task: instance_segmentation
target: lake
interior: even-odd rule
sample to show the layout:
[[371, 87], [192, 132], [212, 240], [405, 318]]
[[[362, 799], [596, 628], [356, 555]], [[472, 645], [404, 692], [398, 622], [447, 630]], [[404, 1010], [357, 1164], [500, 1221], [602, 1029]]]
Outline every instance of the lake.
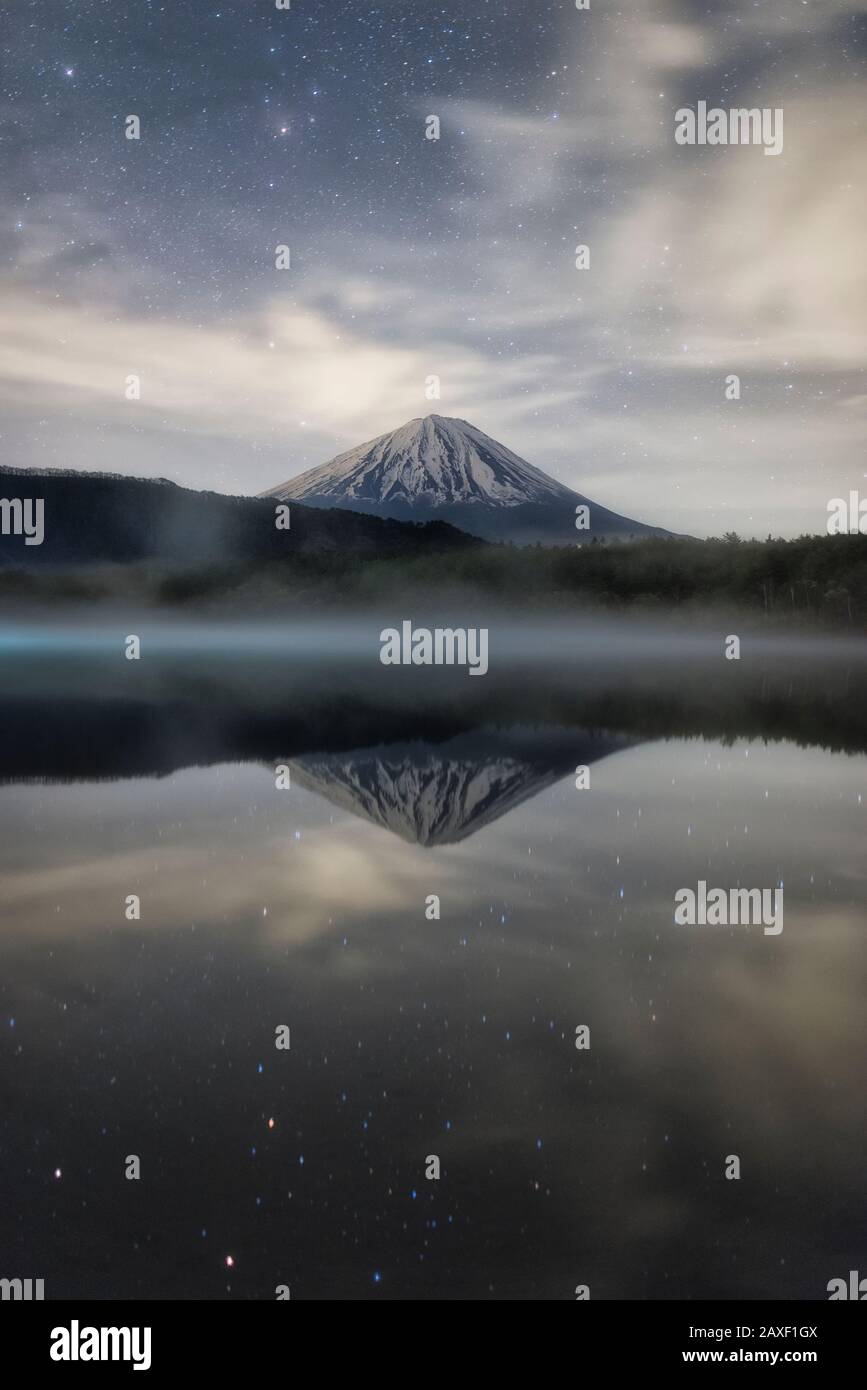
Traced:
[[[383, 668], [374, 619], [328, 627], [144, 626], [141, 662], [123, 660], [123, 626], [1, 630], [0, 756], [2, 1152], [2, 1276], [44, 1277], [47, 1298], [275, 1299], [279, 1287], [302, 1299], [572, 1299], [583, 1284], [593, 1299], [825, 1299], [827, 1282], [865, 1264], [865, 998], [867, 994], [867, 661], [862, 646], [834, 639], [745, 639], [740, 662], [724, 661], [720, 634], [565, 625], [491, 631], [489, 674], [471, 681], [464, 670]], [[695, 884], [785, 889], [785, 927], [676, 925], [675, 893]]]

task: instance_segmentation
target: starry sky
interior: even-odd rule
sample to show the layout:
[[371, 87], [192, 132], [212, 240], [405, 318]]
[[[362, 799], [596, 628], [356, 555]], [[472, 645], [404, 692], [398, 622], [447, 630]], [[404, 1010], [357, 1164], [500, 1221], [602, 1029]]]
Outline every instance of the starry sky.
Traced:
[[[430, 410], [465, 418], [577, 490], [622, 513], [693, 534], [823, 532], [828, 499], [863, 485], [865, 271], [862, 257], [867, 157], [863, 87], [867, 0], [597, 0], [580, 13], [570, 0], [294, 0], [287, 12], [264, 0], [77, 0], [73, 6], [6, 0], [0, 22], [6, 55], [0, 89], [0, 454], [6, 464], [113, 470], [240, 494], [260, 491]], [[674, 144], [674, 111], [703, 99], [712, 105], [784, 108], [785, 144], [777, 159], [753, 147], [691, 148]], [[727, 374], [741, 376], [741, 400], [725, 400]], [[575, 270], [575, 245], [590, 245], [590, 270]], [[141, 376], [141, 400], [125, 399], [127, 375]], [[127, 115], [140, 117], [141, 140], [124, 138]], [[275, 269], [276, 246], [290, 246], [291, 268]], [[424, 139], [428, 115], [440, 117], [441, 139]], [[440, 400], [425, 398], [425, 379], [440, 376]]]

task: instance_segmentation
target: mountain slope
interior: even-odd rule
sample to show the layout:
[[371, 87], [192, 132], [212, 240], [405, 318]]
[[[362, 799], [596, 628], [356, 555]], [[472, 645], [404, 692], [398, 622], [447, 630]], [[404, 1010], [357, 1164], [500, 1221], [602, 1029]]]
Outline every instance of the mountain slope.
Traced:
[[311, 496], [373, 501], [440, 504], [457, 503], [491, 503], [507, 506], [572, 497], [570, 491], [466, 422], [432, 415], [412, 420], [400, 428], [342, 454], [266, 495], [290, 495], [300, 500]]
[[[412, 421], [268, 491], [264, 496], [282, 500], [299, 500], [314, 506], [348, 509], [403, 520], [442, 520], [487, 540], [571, 544], [599, 537], [664, 536], [671, 533], [621, 516], [564, 486], [466, 421], [434, 415]], [[576, 507], [589, 507], [589, 528], [576, 531]]]

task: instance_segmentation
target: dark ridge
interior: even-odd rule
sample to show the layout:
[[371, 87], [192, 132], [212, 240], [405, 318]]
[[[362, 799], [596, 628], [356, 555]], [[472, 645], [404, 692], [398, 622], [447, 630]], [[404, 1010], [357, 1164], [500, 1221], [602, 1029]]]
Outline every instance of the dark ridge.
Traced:
[[[187, 569], [210, 564], [291, 560], [298, 555], [347, 552], [361, 556], [411, 555], [478, 544], [442, 521], [426, 528], [414, 517], [410, 523], [340, 510], [319, 510], [306, 504], [196, 491], [165, 482], [102, 474], [4, 469], [5, 475], [29, 479], [28, 496], [44, 499], [44, 542], [38, 546], [25, 545], [23, 536], [0, 535], [0, 568], [41, 570], [98, 563], [123, 564], [146, 561]], [[276, 529], [276, 508], [282, 505], [290, 506], [290, 530]]]

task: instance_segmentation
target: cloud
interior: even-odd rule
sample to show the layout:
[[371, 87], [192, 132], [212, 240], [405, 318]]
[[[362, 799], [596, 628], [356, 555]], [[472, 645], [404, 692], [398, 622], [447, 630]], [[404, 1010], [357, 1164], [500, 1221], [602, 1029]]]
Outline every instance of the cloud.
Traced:
[[[494, 376], [483, 353], [431, 338], [423, 344], [378, 342], [351, 334], [314, 310], [287, 307], [274, 297], [257, 314], [205, 326], [162, 320], [148, 320], [75, 303], [37, 302], [13, 294], [0, 302], [0, 381], [10, 399], [26, 388], [38, 388], [42, 401], [81, 417], [152, 426], [241, 440], [289, 437], [300, 427], [343, 435], [355, 442], [378, 419], [385, 431], [409, 412], [423, 414], [436, 407], [424, 394], [427, 376], [440, 374], [450, 410], [470, 409], [497, 392], [506, 395], [554, 367], [540, 357], [506, 367]], [[141, 377], [141, 400], [126, 401], [124, 384], [129, 373]]]

